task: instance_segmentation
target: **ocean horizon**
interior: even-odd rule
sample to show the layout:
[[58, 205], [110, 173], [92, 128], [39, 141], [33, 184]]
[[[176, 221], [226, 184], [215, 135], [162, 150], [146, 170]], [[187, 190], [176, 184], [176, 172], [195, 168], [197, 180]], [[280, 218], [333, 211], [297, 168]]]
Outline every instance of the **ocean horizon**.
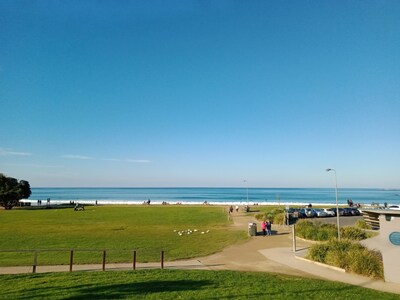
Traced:
[[[155, 204], [160, 204], [164, 202], [171, 204], [181, 203], [184, 204], [201, 204], [205, 202], [212, 204], [247, 204], [252, 205], [256, 204], [263, 205], [283, 204], [292, 205], [304, 205], [311, 204], [316, 205], [321, 204], [332, 205], [336, 203], [335, 188], [247, 188], [218, 188], [202, 187], [198, 188], [184, 187], [135, 188], [127, 187], [120, 187], [116, 188], [110, 187], [101, 188], [97, 187], [81, 188], [72, 187], [68, 188], [53, 188], [37, 187], [31, 188], [32, 194], [28, 200], [33, 204], [38, 200], [46, 201], [48, 198], [53, 203], [58, 204], [72, 201], [83, 203], [114, 204], [140, 204], [148, 200]], [[400, 189], [349, 188], [338, 189], [338, 202], [343, 205], [347, 204], [347, 200], [351, 199], [355, 204], [358, 203], [366, 205], [377, 204], [383, 205], [385, 202], [389, 205], [399, 205], [400, 201]]]

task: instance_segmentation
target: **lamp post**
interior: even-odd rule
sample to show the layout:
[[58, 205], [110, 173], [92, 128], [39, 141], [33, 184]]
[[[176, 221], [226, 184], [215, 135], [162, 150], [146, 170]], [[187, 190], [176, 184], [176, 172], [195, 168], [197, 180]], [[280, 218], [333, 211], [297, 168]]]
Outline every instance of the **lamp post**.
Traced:
[[248, 190], [248, 185], [247, 180], [244, 180], [242, 181], [246, 183], [246, 187], [247, 199], [247, 207], [249, 205]]
[[335, 169], [334, 169], [329, 168], [325, 170], [328, 172], [333, 171], [335, 176], [335, 184], [336, 202], [336, 206], [337, 224], [337, 229], [338, 239], [340, 242], [340, 225], [339, 216], [338, 199], [338, 195], [337, 178]]

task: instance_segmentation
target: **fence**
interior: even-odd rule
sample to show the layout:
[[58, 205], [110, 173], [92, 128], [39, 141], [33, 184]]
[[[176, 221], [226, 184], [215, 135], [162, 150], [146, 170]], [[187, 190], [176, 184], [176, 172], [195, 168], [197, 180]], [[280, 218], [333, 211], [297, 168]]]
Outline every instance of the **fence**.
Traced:
[[[105, 271], [106, 269], [106, 262], [107, 252], [111, 252], [115, 251], [122, 252], [120, 251], [128, 252], [132, 252], [132, 269], [136, 271], [137, 255], [137, 250], [116, 250], [110, 249], [106, 250], [102, 249], [101, 250], [97, 249], [41, 249], [39, 250], [0, 250], [0, 253], [32, 253], [33, 256], [32, 273], [36, 273], [38, 257], [38, 253], [45, 252], [69, 252], [69, 271], [72, 272], [74, 263], [74, 254], [77, 252], [98, 252], [102, 253], [102, 270]], [[161, 269], [164, 269], [164, 250], [160, 250], [160, 265]]]

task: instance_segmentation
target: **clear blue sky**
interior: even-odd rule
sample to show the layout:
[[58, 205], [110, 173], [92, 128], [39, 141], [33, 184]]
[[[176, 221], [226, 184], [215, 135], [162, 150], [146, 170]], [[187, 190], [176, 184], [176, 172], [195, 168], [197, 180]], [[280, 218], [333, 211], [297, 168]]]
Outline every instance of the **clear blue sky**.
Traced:
[[178, 186], [242, 187], [246, 178], [250, 187], [333, 187], [334, 174], [325, 172], [327, 167], [337, 169], [339, 187], [358, 187], [400, 188], [400, 1], [264, 1], [67, 1], [1, 0], [0, 6], [0, 173], [27, 180], [35, 187], [66, 186], [127, 186], [131, 187]]

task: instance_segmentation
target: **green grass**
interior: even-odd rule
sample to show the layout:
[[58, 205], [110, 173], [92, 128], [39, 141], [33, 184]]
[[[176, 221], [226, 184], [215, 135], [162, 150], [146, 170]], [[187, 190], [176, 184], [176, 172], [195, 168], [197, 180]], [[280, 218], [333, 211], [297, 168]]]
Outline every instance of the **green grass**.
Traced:
[[154, 270], [141, 270], [138, 271], [84, 272], [17, 275], [0, 275], [0, 299], [299, 299], [399, 299], [399, 295], [386, 293], [341, 283], [266, 273], [223, 271]]
[[[23, 209], [15, 209], [10, 211], [0, 210], [0, 250], [47, 249], [91, 249], [136, 250], [138, 262], [159, 261], [160, 257], [160, 251], [165, 250], [165, 260], [174, 260], [208, 255], [216, 252], [233, 243], [246, 239], [246, 232], [231, 229], [226, 213], [222, 207], [185, 206], [88, 206], [85, 211], [75, 211], [71, 208], [59, 208], [35, 210]], [[31, 253], [20, 253], [16, 254], [0, 252], [0, 265], [31, 265], [33, 257]], [[38, 265], [55, 264], [69, 264], [69, 252], [41, 252], [38, 256]], [[101, 263], [101, 252], [76, 252], [73, 259], [77, 263]], [[132, 260], [132, 253], [128, 251], [112, 251], [107, 253], [107, 262], [128, 262]], [[188, 230], [186, 229], [199, 230], [189, 235], [185, 234], [180, 236], [174, 230]], [[208, 230], [208, 233], [200, 234]]]

